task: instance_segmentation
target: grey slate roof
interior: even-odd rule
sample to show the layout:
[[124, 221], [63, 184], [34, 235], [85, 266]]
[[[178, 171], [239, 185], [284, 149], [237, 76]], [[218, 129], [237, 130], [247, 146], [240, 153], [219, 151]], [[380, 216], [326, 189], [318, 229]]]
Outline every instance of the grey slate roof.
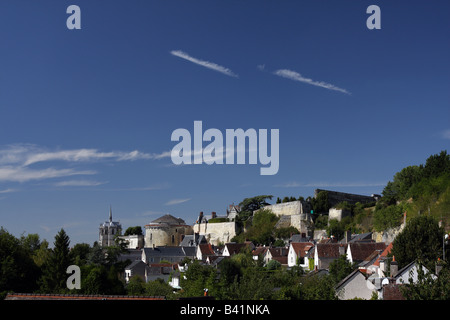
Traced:
[[137, 260], [141, 260], [142, 254], [142, 250], [140, 249], [128, 249], [126, 253], [121, 253], [118, 258], [119, 261], [124, 261], [129, 260], [133, 261]]
[[[167, 260], [172, 262], [177, 261], [181, 261], [185, 257], [194, 258], [196, 254], [196, 247], [167, 246], [167, 247], [143, 248], [142, 251], [143, 255], [142, 256], [143, 259], [145, 257], [146, 262], [158, 262], [162, 260]], [[153, 257], [153, 261], [151, 260]]]
[[153, 220], [150, 224], [161, 224], [178, 225], [186, 225], [185, 221], [184, 220], [180, 218], [176, 218], [173, 216], [169, 214], [167, 214], [157, 219]]
[[207, 243], [207, 241], [204, 235], [195, 234], [193, 235], [185, 235], [181, 243], [180, 242], [180, 246], [189, 247], [199, 245], [197, 244]]

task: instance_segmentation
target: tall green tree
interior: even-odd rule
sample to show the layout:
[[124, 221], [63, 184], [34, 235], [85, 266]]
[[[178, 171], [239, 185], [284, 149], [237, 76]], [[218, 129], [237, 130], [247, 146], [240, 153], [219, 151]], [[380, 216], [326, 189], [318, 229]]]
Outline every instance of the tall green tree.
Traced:
[[69, 253], [70, 238], [62, 228], [55, 237], [54, 246], [47, 261], [42, 266], [43, 273], [40, 282], [40, 290], [47, 293], [58, 293], [67, 291], [66, 282], [68, 275], [66, 272], [68, 266], [73, 263], [72, 259]]
[[265, 206], [270, 204], [265, 200], [269, 199], [271, 200], [273, 196], [271, 195], [259, 195], [261, 196], [257, 196], [250, 198], [245, 198], [239, 205], [241, 210], [239, 214], [238, 213], [237, 221], [241, 223], [242, 223], [248, 220], [247, 219], [253, 215], [253, 211], [257, 210]]
[[193, 263], [189, 264], [188, 269], [180, 279], [180, 286], [183, 288], [180, 294], [185, 297], [199, 297], [204, 295], [204, 289], [212, 290], [211, 286], [208, 286], [208, 280], [211, 276], [216, 277], [216, 272], [214, 268], [210, 266], [201, 265], [196, 259]]
[[408, 284], [403, 286], [402, 285], [400, 289], [404, 297], [408, 300], [450, 300], [450, 269], [446, 263], [436, 278], [432, 272], [425, 273], [422, 267], [419, 264], [417, 280], [415, 283], [411, 278]]
[[417, 260], [425, 265], [431, 271], [434, 267], [434, 263], [440, 258], [442, 258], [442, 241], [444, 233], [443, 229], [439, 227], [438, 223], [434, 218], [423, 215], [412, 219], [408, 223], [401, 233], [394, 239], [392, 253], [401, 268], [413, 261]]
[[312, 206], [314, 211], [314, 213], [328, 213], [329, 210], [331, 206], [329, 202], [328, 196], [328, 192], [326, 191], [320, 191], [317, 195], [317, 197], [311, 199]]
[[30, 248], [21, 241], [15, 237], [2, 227], [0, 229], [0, 299], [4, 297], [8, 291], [19, 292], [33, 292], [36, 288], [36, 280], [39, 275], [39, 271], [30, 254], [31, 253]]
[[147, 282], [144, 286], [144, 294], [150, 296], [163, 296], [167, 298], [165, 299], [171, 300], [174, 296], [174, 292], [173, 294], [174, 289], [167, 283], [163, 280], [163, 279], [159, 278], [155, 280]]
[[348, 259], [347, 258], [346, 254], [342, 255], [337, 259], [331, 262], [329, 266], [329, 275], [335, 284], [337, 284], [354, 270], [355, 270], [357, 266], [356, 265], [352, 265]]
[[86, 264], [88, 259], [89, 254], [91, 249], [90, 245], [86, 243], [78, 243], [71, 249], [70, 254], [71, 258], [74, 263], [75, 264], [81, 267], [81, 266]]

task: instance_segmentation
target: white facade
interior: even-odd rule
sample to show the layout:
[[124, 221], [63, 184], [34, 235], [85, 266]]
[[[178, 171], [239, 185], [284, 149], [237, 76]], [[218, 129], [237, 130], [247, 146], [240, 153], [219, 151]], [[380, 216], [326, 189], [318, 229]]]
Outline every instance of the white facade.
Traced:
[[378, 292], [377, 291], [376, 287], [369, 281], [366, 278], [360, 271], [356, 270], [350, 274], [347, 278], [343, 280], [337, 289], [338, 298], [341, 300], [347, 300], [357, 298], [361, 298], [366, 300], [370, 300], [374, 292]]
[[298, 265], [299, 266], [306, 270], [310, 269], [309, 268], [309, 260], [307, 257], [307, 253], [310, 249], [314, 247], [314, 243], [290, 243], [288, 254], [288, 266], [291, 267], [296, 266], [299, 256], [298, 254], [300, 249], [301, 250], [305, 251], [302, 253], [303, 258]]

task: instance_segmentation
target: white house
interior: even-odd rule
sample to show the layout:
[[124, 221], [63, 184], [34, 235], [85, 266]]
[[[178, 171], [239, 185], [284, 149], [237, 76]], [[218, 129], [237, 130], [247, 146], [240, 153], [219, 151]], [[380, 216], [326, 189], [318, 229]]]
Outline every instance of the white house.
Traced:
[[357, 298], [361, 298], [366, 300], [370, 300], [375, 291], [378, 295], [377, 289], [373, 283], [367, 279], [366, 275], [358, 269], [356, 269], [340, 282], [336, 287], [336, 291], [339, 299], [343, 300], [347, 300]]
[[[398, 284], [407, 284], [411, 283], [410, 280], [411, 277], [412, 283], [416, 283], [418, 280], [418, 274], [419, 264], [414, 261], [404, 267], [396, 273], [393, 277], [395, 279], [395, 283]], [[430, 271], [422, 265], [422, 270], [424, 274], [426, 274]], [[434, 281], [437, 277], [433, 274], [431, 276]]]
[[302, 242], [300, 243], [290, 243], [288, 254], [288, 266], [291, 267], [298, 265], [305, 269], [308, 269], [308, 260], [306, 259], [305, 258], [309, 250], [314, 247], [314, 244], [310, 242]]

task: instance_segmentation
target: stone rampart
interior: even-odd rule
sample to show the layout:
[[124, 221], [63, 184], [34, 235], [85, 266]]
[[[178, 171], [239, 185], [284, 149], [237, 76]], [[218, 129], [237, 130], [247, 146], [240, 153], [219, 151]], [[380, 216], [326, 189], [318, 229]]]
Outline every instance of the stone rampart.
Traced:
[[324, 191], [328, 192], [328, 201], [331, 206], [333, 206], [341, 202], [347, 201], [350, 204], [354, 204], [358, 202], [362, 203], [366, 203], [375, 202], [377, 198], [377, 196], [376, 195], [372, 196], [360, 195], [341, 192], [325, 190], [321, 189], [316, 189], [314, 192], [314, 197], [316, 198], [319, 192]]
[[236, 235], [236, 222], [221, 222], [219, 223], [206, 223], [194, 224], [193, 228], [194, 232], [204, 236], [208, 239], [211, 244], [216, 245], [220, 243], [225, 243], [230, 242], [232, 238]]

